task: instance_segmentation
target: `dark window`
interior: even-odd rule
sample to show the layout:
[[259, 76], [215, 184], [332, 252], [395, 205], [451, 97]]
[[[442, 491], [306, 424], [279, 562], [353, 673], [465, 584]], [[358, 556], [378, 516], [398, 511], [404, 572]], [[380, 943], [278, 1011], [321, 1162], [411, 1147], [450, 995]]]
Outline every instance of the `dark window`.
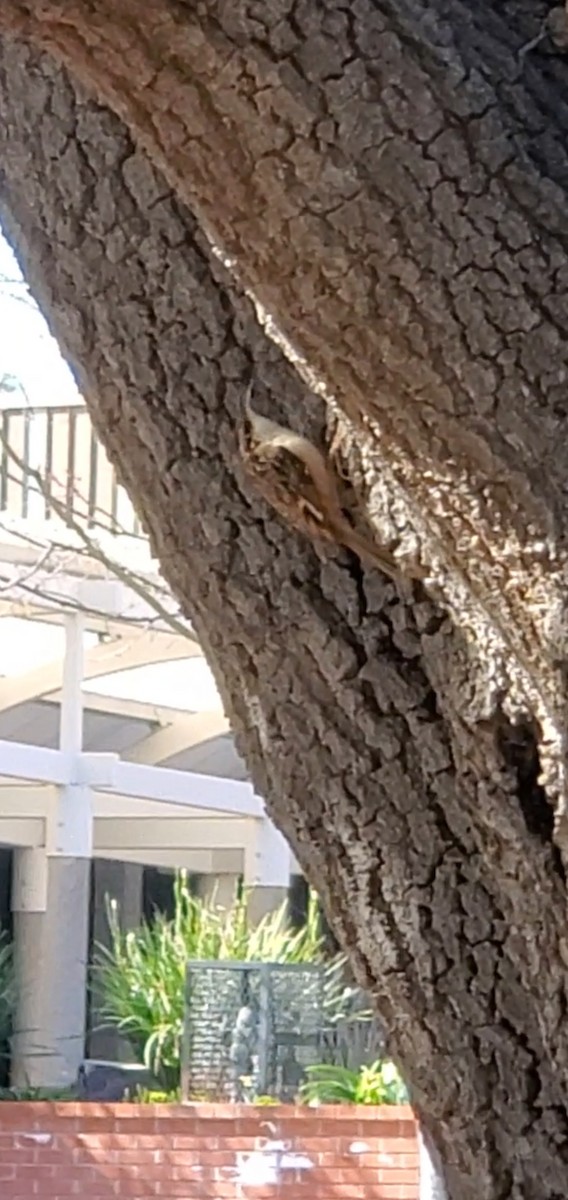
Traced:
[[167, 917], [174, 917], [174, 888], [175, 874], [173, 870], [163, 870], [153, 867], [145, 867], [143, 873], [142, 896], [142, 916], [147, 921], [151, 921], [156, 911]]

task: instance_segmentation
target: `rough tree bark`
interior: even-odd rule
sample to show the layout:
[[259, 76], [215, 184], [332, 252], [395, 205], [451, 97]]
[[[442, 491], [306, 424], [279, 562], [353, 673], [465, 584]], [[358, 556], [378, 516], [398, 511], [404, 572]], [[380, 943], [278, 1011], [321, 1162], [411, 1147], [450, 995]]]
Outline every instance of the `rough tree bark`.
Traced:
[[[566, 157], [560, 134], [566, 111], [565, 68], [544, 43], [544, 58], [518, 53], [538, 28], [539, 5], [404, 1], [398, 4], [225, 3], [143, 5], [132, 0], [28, 4], [4, 0], [0, 16], [90, 84], [118, 113], [169, 179], [168, 186], [108, 111], [84, 99], [50, 62], [7, 40], [1, 57], [1, 212], [35, 292], [81, 380], [95, 420], [145, 519], [169, 580], [183, 597], [215, 670], [255, 781], [320, 891], [336, 932], [386, 1019], [418, 1108], [441, 1148], [452, 1200], [564, 1197], [568, 1164], [564, 798], [566, 465], [561, 433], [566, 404]], [[303, 386], [265, 335], [179, 198], [190, 200], [206, 230], [231, 257], [231, 270], [250, 287], [353, 422], [345, 436], [375, 536], [415, 542], [432, 570], [432, 583], [393, 585], [346, 554], [319, 557], [254, 499], [239, 469], [235, 433], [251, 362], [262, 385], [265, 411], [317, 436], [327, 407]]]

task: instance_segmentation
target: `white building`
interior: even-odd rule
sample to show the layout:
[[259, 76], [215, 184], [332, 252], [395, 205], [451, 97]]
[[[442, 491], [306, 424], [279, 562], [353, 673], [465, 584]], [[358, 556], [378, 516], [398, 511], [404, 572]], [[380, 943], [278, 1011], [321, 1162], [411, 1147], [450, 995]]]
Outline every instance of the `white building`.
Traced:
[[[258, 915], [285, 897], [294, 865], [285, 842], [265, 815], [262, 799], [255, 794], [234, 745], [212, 677], [196, 641], [160, 578], [134, 513], [92, 431], [84, 407], [28, 409], [15, 404], [0, 411], [0, 916], [13, 922], [20, 995], [12, 1064], [13, 1082], [45, 1086], [72, 1080], [86, 1049], [86, 969], [93, 940], [104, 938], [104, 894], [116, 897], [125, 922], [136, 923], [159, 895], [159, 873], [186, 866], [202, 890], [216, 883], [219, 899], [230, 900], [239, 876], [254, 889], [252, 903]], [[90, 1053], [109, 1055], [113, 1048], [102, 1038], [91, 1040]], [[119, 579], [109, 561], [121, 564]]]

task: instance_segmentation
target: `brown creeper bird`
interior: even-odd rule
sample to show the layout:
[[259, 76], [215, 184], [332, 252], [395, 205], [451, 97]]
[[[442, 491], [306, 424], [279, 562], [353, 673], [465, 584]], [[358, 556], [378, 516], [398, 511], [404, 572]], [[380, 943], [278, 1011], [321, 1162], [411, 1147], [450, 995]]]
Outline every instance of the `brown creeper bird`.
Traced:
[[342, 510], [335, 476], [324, 455], [309, 439], [255, 412], [250, 405], [250, 387], [245, 402], [245, 417], [240, 431], [239, 446], [244, 467], [259, 493], [283, 518], [286, 523], [313, 540], [319, 539], [345, 547], [377, 566], [392, 579], [399, 577], [400, 573], [393, 557], [354, 530]]

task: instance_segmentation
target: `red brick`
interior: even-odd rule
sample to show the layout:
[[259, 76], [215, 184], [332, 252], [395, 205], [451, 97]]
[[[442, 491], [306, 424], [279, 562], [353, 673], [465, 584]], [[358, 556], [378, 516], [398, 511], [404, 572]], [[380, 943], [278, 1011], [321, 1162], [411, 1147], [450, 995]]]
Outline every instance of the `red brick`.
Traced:
[[[99, 1196], [112, 1197], [118, 1195], [117, 1186], [117, 1180], [110, 1178], [98, 1177], [83, 1182], [66, 1178], [60, 1182], [61, 1195], [84, 1196], [90, 1198], [94, 1196]], [[63, 1194], [63, 1187], [65, 1187], [65, 1191]]]
[[395, 1183], [408, 1184], [414, 1184], [416, 1179], [417, 1171], [410, 1169], [401, 1168], [397, 1167], [383, 1167], [379, 1169], [378, 1174], [379, 1181], [382, 1183], [397, 1184]]
[[136, 1200], [148, 1197], [155, 1197], [159, 1194], [160, 1176], [152, 1177], [138, 1174], [135, 1176], [128, 1174], [121, 1173], [114, 1177], [114, 1182], [116, 1194], [121, 1197], [136, 1197]]
[[[67, 1195], [84, 1195], [90, 1200], [94, 1197], [103, 1196], [106, 1198], [118, 1195], [118, 1184], [116, 1179], [106, 1178], [99, 1176], [82, 1183], [68, 1178], [62, 1181], [62, 1194]], [[65, 1192], [63, 1192], [63, 1187], [65, 1187]]]
[[[42, 1195], [48, 1200], [113, 1200], [121, 1196], [139, 1200], [279, 1200], [418, 1200], [418, 1154], [416, 1127], [409, 1109], [351, 1109], [341, 1106], [314, 1111], [303, 1108], [206, 1105], [190, 1106], [157, 1106], [59, 1105], [22, 1103], [1, 1105], [0, 1114], [0, 1195], [3, 1200], [31, 1200]], [[314, 1168], [301, 1173], [284, 1169], [277, 1184], [267, 1187], [239, 1186], [234, 1174], [238, 1155], [249, 1153], [271, 1139], [288, 1141], [292, 1149], [313, 1159]], [[50, 1133], [50, 1142], [44, 1146], [25, 1134]], [[354, 1141], [366, 1145], [362, 1154], [351, 1151]]]
[[[223, 1147], [235, 1153], [242, 1152], [250, 1153], [256, 1148], [259, 1136], [264, 1136], [264, 1134], [259, 1134], [258, 1129], [256, 1135], [240, 1136], [231, 1136], [223, 1139]], [[176, 1143], [181, 1139], [176, 1139]]]
[[3, 1166], [7, 1164], [17, 1163], [23, 1165], [33, 1165], [37, 1160], [37, 1151], [31, 1147], [22, 1150], [14, 1145], [11, 1149], [7, 1147], [0, 1152], [0, 1162]]
[[193, 1183], [186, 1180], [173, 1180], [165, 1178], [156, 1182], [156, 1196], [162, 1198], [166, 1196], [176, 1200], [181, 1197], [185, 1200], [208, 1200], [209, 1196], [213, 1200], [217, 1197], [222, 1200], [227, 1197], [231, 1200], [237, 1196], [237, 1190], [234, 1185], [229, 1186], [229, 1190], [225, 1190], [227, 1185], [213, 1183], [205, 1186], [197, 1178]]
[[215, 1154], [219, 1152], [209, 1152], [205, 1156], [203, 1151], [198, 1148], [187, 1150], [180, 1150], [166, 1146], [164, 1148], [156, 1152], [156, 1160], [163, 1172], [167, 1171], [170, 1166], [187, 1166], [202, 1165], [205, 1161], [210, 1162], [211, 1154]]
[[136, 1145], [136, 1137], [130, 1140], [132, 1148], [105, 1149], [105, 1161], [111, 1164], [138, 1165], [151, 1169], [156, 1165], [163, 1164], [165, 1160], [165, 1151], [157, 1147], [153, 1149], [143, 1148]]
[[17, 1178], [2, 1186], [2, 1200], [21, 1200], [26, 1196], [26, 1200], [30, 1200], [32, 1193], [29, 1181], [22, 1181]]
[[[198, 1138], [194, 1136], [188, 1136], [174, 1135], [173, 1139], [167, 1138], [166, 1144], [173, 1142], [173, 1148], [176, 1150], [197, 1150], [206, 1154], [212, 1151], [217, 1151], [220, 1147], [219, 1138], [206, 1137]], [[223, 1144], [226, 1144], [224, 1140]]]
[[395, 1184], [381, 1184], [381, 1200], [418, 1200], [418, 1180], [415, 1185]]
[[81, 1133], [77, 1140], [77, 1148], [81, 1147], [90, 1151], [97, 1149], [103, 1150], [114, 1149], [120, 1150], [132, 1148], [135, 1139], [137, 1147], [148, 1150], [159, 1149], [163, 1143], [164, 1134], [150, 1133], [143, 1131], [133, 1130], [128, 1134], [122, 1132], [118, 1133], [102, 1134], [91, 1132]]

